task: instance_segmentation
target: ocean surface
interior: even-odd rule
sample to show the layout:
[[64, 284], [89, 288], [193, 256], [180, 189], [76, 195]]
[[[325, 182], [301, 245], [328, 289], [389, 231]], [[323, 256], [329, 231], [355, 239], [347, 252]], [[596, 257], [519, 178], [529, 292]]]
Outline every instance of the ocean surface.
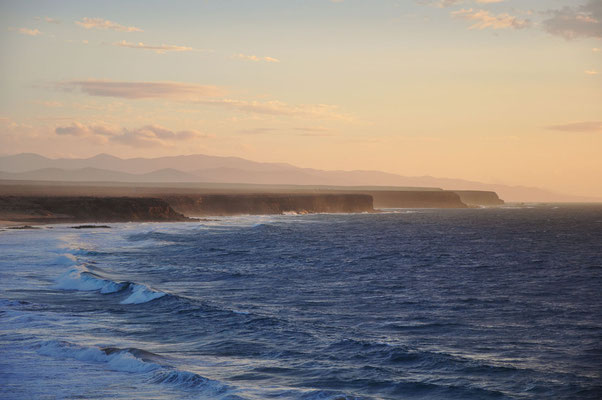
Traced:
[[602, 399], [602, 205], [542, 205], [534, 206], [457, 210], [398, 210], [380, 214], [247, 216], [186, 223], [110, 224], [111, 229], [76, 230], [65, 224], [34, 230], [5, 230], [0, 233], [0, 399], [447, 399]]

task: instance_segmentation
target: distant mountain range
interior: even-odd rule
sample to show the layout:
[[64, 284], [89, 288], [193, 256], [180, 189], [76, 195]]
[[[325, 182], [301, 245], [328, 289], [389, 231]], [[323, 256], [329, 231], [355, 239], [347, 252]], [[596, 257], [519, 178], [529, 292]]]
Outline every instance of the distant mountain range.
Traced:
[[203, 155], [192, 155], [150, 158], [136, 158], [124, 159], [105, 154], [100, 154], [91, 158], [73, 159], [52, 159], [36, 154], [25, 153], [0, 157], [0, 179], [7, 180], [102, 182], [163, 183], [167, 182], [190, 183], [228, 183], [306, 185], [427, 187], [455, 190], [463, 189], [496, 191], [502, 199], [509, 201], [533, 202], [542, 201], [601, 201], [602, 199], [565, 195], [536, 188], [483, 183], [458, 179], [438, 178], [429, 176], [409, 177], [377, 171], [356, 170], [352, 171], [330, 171], [296, 167], [290, 164], [276, 163], [261, 163], [235, 157], [223, 157]]

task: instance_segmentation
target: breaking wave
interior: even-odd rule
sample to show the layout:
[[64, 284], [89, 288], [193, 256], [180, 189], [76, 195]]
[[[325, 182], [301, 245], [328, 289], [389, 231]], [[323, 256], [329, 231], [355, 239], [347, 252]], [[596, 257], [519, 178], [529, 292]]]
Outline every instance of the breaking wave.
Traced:
[[167, 293], [155, 290], [144, 284], [129, 282], [116, 282], [105, 278], [91, 271], [83, 265], [79, 265], [70, 269], [60, 276], [56, 281], [54, 288], [64, 290], [87, 291], [98, 291], [102, 294], [108, 294], [120, 292], [128, 292], [128, 296], [119, 303], [123, 304], [140, 304], [149, 302], [167, 295]]
[[[38, 349], [38, 354], [61, 359], [74, 359], [84, 362], [103, 363], [111, 370], [120, 372], [137, 373], [147, 382], [171, 385], [186, 389], [200, 390], [204, 395], [221, 396], [231, 394], [232, 388], [225, 384], [188, 371], [182, 371], [161, 363], [162, 357], [156, 354], [135, 348], [89, 347], [83, 346], [68, 342], [52, 340], [41, 343]], [[237, 396], [228, 396], [229, 399], [241, 398]]]

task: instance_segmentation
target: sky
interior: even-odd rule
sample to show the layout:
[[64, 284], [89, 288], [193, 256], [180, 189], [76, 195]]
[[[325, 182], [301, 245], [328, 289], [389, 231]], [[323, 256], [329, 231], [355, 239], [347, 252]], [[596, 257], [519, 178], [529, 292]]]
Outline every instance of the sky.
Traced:
[[89, 157], [104, 152], [122, 157], [149, 157], [199, 153], [334, 170], [379, 170], [409, 176], [430, 176], [469, 179], [487, 183], [533, 186], [576, 195], [602, 197], [602, 0], [346, 0], [62, 1], [0, 0], [0, 155], [33, 152], [51, 157]]

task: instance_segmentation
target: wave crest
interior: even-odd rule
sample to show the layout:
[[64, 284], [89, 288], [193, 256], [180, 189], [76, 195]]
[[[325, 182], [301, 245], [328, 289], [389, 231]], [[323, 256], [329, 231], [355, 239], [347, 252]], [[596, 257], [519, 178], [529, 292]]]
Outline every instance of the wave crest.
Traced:
[[[156, 360], [162, 358], [158, 355], [136, 348], [115, 348], [87, 347], [63, 341], [47, 341], [40, 344], [37, 353], [56, 358], [69, 358], [85, 362], [102, 363], [106, 364], [109, 369], [120, 372], [137, 373], [144, 375], [144, 379], [151, 383], [166, 384], [186, 389], [194, 389], [201, 390], [204, 394], [212, 396], [231, 394], [231, 388], [224, 383], [204, 377], [198, 374], [187, 371], [182, 371], [169, 366], [150, 361], [150, 359]], [[229, 395], [229, 400], [240, 397]]]
[[144, 284], [129, 282], [117, 282], [110, 280], [90, 271], [83, 264], [72, 268], [67, 271], [57, 279], [54, 288], [64, 290], [87, 291], [98, 291], [102, 294], [109, 294], [129, 290], [129, 295], [119, 304], [140, 304], [149, 302], [167, 295], [167, 293], [155, 290]]

